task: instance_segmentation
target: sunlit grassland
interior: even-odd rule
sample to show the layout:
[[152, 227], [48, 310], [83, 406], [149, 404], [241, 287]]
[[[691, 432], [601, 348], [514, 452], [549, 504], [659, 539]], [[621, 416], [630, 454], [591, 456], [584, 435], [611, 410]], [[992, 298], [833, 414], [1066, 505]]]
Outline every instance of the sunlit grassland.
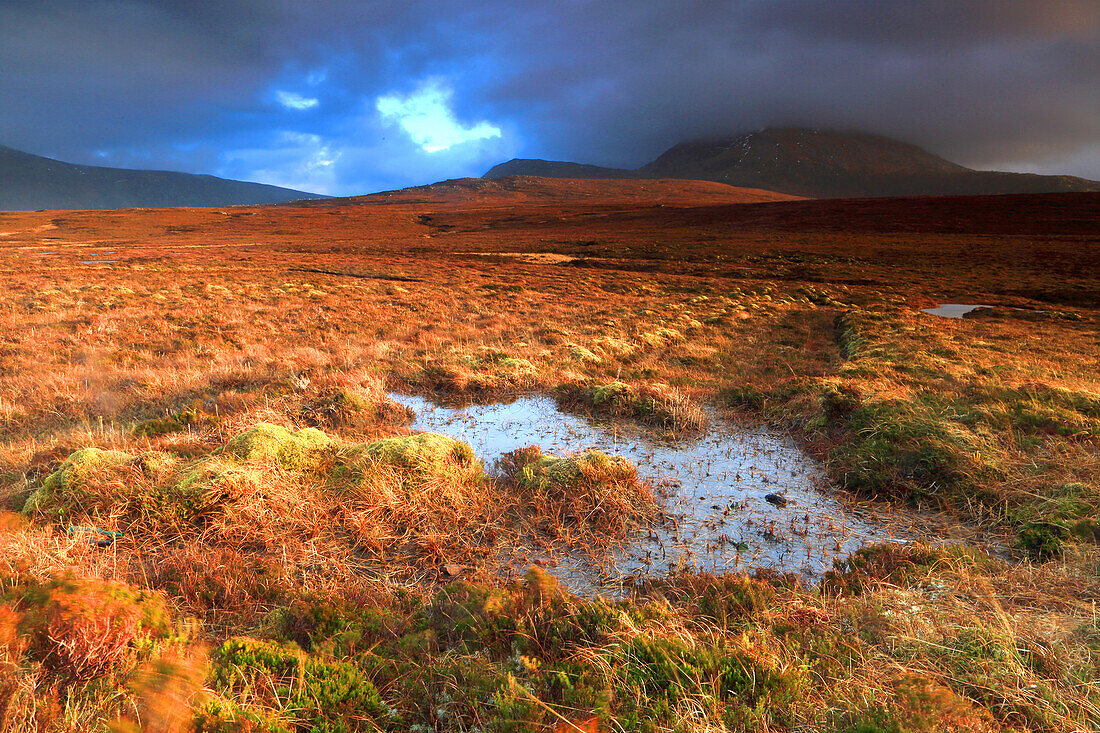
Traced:
[[[679, 210], [443, 210], [424, 206], [0, 215], [0, 277], [0, 496], [8, 512], [0, 555], [0, 724], [12, 730], [92, 730], [123, 720], [161, 730], [571, 729], [599, 724], [610, 730], [1087, 730], [1100, 726], [1097, 513], [1100, 503], [1100, 381], [1095, 236], [842, 231], [819, 226], [732, 229], [719, 211], [687, 221]], [[876, 502], [886, 522], [894, 505], [944, 513], [985, 540], [972, 547], [893, 546], [861, 552], [818, 588], [798, 587], [790, 578], [685, 576], [649, 582], [635, 599], [613, 602], [570, 597], [539, 571], [503, 587], [491, 571], [495, 550], [562, 521], [562, 505], [588, 520], [567, 534], [590, 545], [635, 527], [653, 498], [618, 463], [540, 464], [535, 454], [496, 474], [443, 435], [410, 443], [407, 413], [385, 396], [394, 389], [485, 400], [530, 391], [676, 433], [699, 429], [705, 403], [790, 431], [825, 463], [838, 488]], [[918, 310], [943, 301], [1010, 305], [949, 321]], [[64, 531], [70, 525], [102, 527], [126, 535], [106, 549]], [[77, 265], [98, 249], [115, 250], [120, 265]], [[446, 565], [467, 565], [466, 582], [451, 582]]]

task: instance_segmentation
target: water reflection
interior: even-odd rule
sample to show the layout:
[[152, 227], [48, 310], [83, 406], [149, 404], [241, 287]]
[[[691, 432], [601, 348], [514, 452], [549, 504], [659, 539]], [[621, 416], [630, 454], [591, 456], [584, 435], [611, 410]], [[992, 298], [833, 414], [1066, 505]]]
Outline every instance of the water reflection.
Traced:
[[991, 308], [994, 306], [979, 304], [961, 304], [947, 303], [931, 308], [922, 309], [922, 312], [938, 316], [950, 318], [961, 318], [967, 314], [978, 309]]
[[827, 485], [821, 465], [786, 437], [762, 427], [734, 428], [712, 414], [708, 431], [697, 438], [670, 441], [632, 423], [597, 419], [564, 412], [550, 398], [526, 395], [511, 402], [460, 406], [439, 405], [417, 396], [392, 395], [418, 414], [413, 429], [444, 433], [466, 441], [489, 466], [503, 453], [534, 444], [547, 453], [566, 455], [593, 448], [630, 458], [637, 466], [640, 477], [653, 483], [663, 496], [669, 521], [659, 522], [623, 547], [608, 563], [596, 565], [591, 557], [568, 553], [556, 558], [557, 566], [547, 569], [576, 592], [592, 592], [594, 588], [627, 584], [637, 577], [658, 576], [682, 569], [721, 572], [760, 568], [802, 573], [809, 581], [818, 578], [833, 562], [865, 544], [892, 539], [889, 529], [848, 512], [840, 501], [826, 493]]

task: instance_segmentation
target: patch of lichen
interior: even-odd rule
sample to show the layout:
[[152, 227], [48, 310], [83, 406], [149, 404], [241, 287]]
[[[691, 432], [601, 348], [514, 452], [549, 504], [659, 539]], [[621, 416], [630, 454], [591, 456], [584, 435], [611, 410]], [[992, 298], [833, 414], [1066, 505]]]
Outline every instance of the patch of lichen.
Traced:
[[465, 443], [446, 435], [435, 433], [421, 433], [411, 436], [387, 438], [363, 446], [364, 453], [384, 463], [400, 467], [425, 475], [437, 474], [451, 464], [472, 464], [477, 460], [471, 448]]

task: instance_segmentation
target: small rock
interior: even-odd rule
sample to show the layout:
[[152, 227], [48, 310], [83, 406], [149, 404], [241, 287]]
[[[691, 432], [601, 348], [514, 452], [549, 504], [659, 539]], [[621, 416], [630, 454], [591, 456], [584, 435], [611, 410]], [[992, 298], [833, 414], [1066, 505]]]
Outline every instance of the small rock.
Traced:
[[558, 565], [558, 561], [555, 559], [547, 557], [543, 557], [535, 560], [534, 564], [540, 567], [555, 567]]
[[459, 575], [468, 568], [466, 565], [456, 564], [445, 564], [443, 567], [444, 574], [451, 577], [455, 577]]
[[791, 501], [781, 494], [771, 493], [765, 495], [765, 501], [778, 507], [783, 507], [788, 505]]

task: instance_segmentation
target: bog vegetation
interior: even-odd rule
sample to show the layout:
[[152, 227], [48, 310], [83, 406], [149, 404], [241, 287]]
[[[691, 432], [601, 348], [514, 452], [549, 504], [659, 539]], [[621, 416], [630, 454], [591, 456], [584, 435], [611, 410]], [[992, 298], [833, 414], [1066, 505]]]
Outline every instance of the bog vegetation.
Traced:
[[[0, 214], [0, 729], [7, 731], [504, 731], [1075, 731], [1100, 729], [1100, 523], [1100, 309], [1096, 208], [1088, 198], [1028, 197], [1006, 208], [985, 199], [941, 222], [921, 204], [802, 202], [735, 207], [563, 204], [433, 199], [418, 202], [248, 209]], [[410, 431], [408, 410], [386, 396], [393, 389], [486, 400], [526, 391], [553, 394], [567, 409], [587, 410], [685, 437], [707, 428], [703, 403], [792, 432], [825, 463], [838, 489], [876, 503], [884, 522], [901, 505], [967, 525], [974, 542], [891, 544], [859, 550], [813, 587], [777, 573], [718, 576], [689, 573], [644, 580], [626, 599], [581, 598], [568, 592], [534, 562], [549, 548], [605, 549], [647, 525], [660, 500], [626, 459], [596, 451], [550, 456], [534, 445], [488, 465], [455, 436]], [[957, 321], [920, 313], [939, 301], [996, 303]], [[531, 570], [510, 579], [499, 575], [501, 551], [530, 548]], [[105, 248], [119, 264], [83, 265]]]

